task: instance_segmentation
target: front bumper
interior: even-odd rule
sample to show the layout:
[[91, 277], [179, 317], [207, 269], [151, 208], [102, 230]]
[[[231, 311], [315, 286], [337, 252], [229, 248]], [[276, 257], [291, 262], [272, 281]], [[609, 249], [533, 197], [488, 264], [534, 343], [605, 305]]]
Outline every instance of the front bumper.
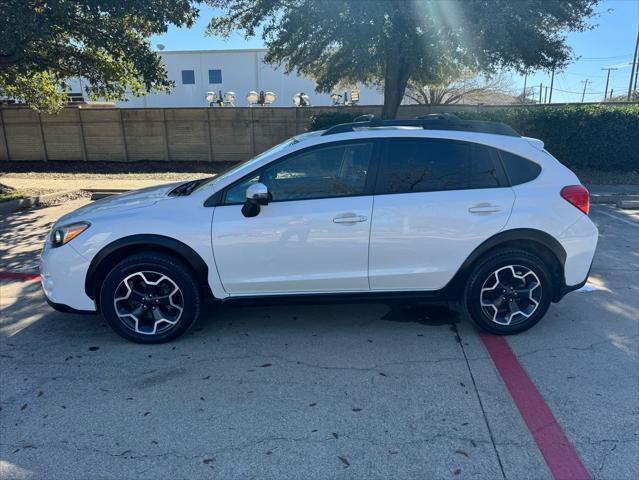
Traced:
[[99, 312], [96, 311], [84, 310], [78, 310], [71, 307], [67, 305], [53, 302], [47, 297], [45, 292], [45, 299], [50, 307], [57, 311], [64, 313], [81, 314], [88, 314], [95, 315]]
[[97, 311], [95, 302], [86, 295], [84, 286], [86, 274], [88, 270], [90, 262], [76, 252], [70, 244], [52, 249], [48, 239], [40, 255], [40, 271], [42, 288], [48, 303], [58, 310], [88, 313]]

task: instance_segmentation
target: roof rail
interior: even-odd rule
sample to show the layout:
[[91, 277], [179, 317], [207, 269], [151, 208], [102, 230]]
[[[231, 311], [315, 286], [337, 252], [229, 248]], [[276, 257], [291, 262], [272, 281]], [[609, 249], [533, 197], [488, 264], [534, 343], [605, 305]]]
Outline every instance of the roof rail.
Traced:
[[425, 130], [448, 130], [495, 134], [500, 135], [521, 137], [512, 127], [503, 123], [487, 121], [467, 120], [461, 119], [455, 115], [447, 113], [421, 116], [414, 119], [383, 120], [380, 118], [371, 116], [363, 121], [358, 121], [336, 125], [327, 129], [322, 136], [355, 131], [358, 129], [392, 127], [413, 127], [422, 128]]

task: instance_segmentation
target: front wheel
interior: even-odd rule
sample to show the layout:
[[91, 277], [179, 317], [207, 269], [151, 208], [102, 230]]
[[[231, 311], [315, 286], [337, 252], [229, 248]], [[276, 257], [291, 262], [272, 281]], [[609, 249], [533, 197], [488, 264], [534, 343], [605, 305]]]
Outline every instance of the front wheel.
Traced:
[[187, 331], [195, 322], [199, 315], [201, 300], [200, 292], [192, 272], [184, 263], [165, 254], [151, 252], [132, 255], [119, 263], [107, 274], [100, 291], [100, 304], [104, 317], [116, 333], [126, 339], [139, 343], [161, 343], [175, 339]]
[[484, 330], [497, 334], [515, 334], [531, 328], [544, 316], [550, 305], [553, 290], [552, 277], [545, 263], [535, 255], [519, 249], [505, 249], [496, 251], [484, 258], [471, 272], [466, 288], [463, 302], [465, 311], [476, 324]]

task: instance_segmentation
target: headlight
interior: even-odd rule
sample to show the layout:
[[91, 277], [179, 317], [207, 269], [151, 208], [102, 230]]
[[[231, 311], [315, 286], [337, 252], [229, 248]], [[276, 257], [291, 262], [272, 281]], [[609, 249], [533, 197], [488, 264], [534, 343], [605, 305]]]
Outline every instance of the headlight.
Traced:
[[54, 227], [50, 235], [50, 240], [53, 247], [58, 247], [64, 245], [87, 229], [91, 225], [87, 222], [80, 222], [71, 224], [58, 227]]

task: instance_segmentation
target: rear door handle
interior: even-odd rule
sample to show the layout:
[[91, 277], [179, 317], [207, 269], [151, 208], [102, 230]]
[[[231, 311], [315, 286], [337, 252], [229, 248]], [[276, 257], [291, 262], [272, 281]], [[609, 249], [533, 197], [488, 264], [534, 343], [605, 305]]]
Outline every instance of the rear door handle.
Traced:
[[478, 204], [468, 209], [469, 212], [475, 214], [487, 214], [500, 212], [502, 210], [500, 206], [488, 204]]
[[336, 223], [352, 223], [363, 222], [367, 221], [367, 217], [365, 216], [351, 215], [346, 215], [344, 216], [340, 216], [333, 218], [333, 222]]

